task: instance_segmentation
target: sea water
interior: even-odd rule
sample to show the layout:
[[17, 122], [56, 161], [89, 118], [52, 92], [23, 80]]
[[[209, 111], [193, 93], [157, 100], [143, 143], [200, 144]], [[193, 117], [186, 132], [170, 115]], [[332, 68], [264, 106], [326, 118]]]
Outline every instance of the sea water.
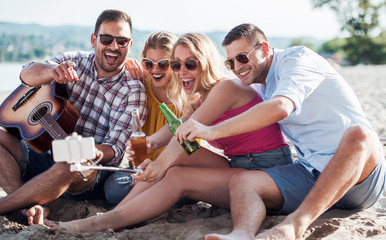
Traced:
[[20, 73], [24, 64], [25, 63], [0, 63], [0, 92], [10, 92], [17, 88], [21, 83], [20, 79], [19, 78]]

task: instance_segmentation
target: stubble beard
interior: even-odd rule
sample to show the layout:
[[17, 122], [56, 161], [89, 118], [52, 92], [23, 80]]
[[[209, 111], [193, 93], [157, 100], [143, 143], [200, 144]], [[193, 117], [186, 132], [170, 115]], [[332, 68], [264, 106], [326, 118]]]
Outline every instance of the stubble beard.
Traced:
[[118, 62], [112, 65], [107, 63], [104, 58], [104, 54], [101, 55], [103, 56], [96, 58], [96, 62], [97, 61], [99, 66], [103, 72], [108, 73], [114, 72], [118, 70], [116, 69], [121, 69], [123, 66], [123, 60], [122, 62]]
[[253, 79], [252, 83], [256, 83], [265, 84], [267, 75], [268, 75], [268, 71], [264, 68], [259, 71], [258, 72], [256, 68], [253, 74]]

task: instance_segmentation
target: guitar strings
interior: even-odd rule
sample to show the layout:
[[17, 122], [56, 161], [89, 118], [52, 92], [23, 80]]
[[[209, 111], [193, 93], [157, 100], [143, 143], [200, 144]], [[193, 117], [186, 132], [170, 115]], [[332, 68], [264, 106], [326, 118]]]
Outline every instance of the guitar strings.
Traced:
[[[60, 134], [58, 129], [57, 129], [44, 118], [45, 115], [50, 114], [49, 110], [47, 110], [46, 114], [42, 115], [41, 114], [39, 110], [42, 108], [39, 108], [35, 110], [35, 106], [39, 106], [40, 102], [38, 100], [36, 95], [35, 97], [31, 96], [31, 98], [25, 103], [27, 104], [26, 106], [34, 116], [37, 116], [38, 121], [43, 127], [45, 126], [48, 131], [47, 131], [53, 139], [61, 139]], [[38, 91], [43, 89], [41, 88]]]
[[[46, 120], [45, 116], [48, 115], [53, 118], [53, 117], [50, 113], [48, 108], [47, 111], [44, 115], [41, 115], [38, 108], [37, 113], [37, 114], [39, 118], [39, 122], [44, 126], [45, 126], [49, 133], [53, 139], [62, 139], [60, 136], [60, 134], [61, 133], [57, 132], [61, 130], [59, 129], [54, 128], [57, 126], [50, 124], [48, 120]], [[37, 99], [34, 99], [33, 102], [38, 103]], [[64, 135], [63, 138], [65, 137]]]
[[[32, 105], [27, 105], [30, 107], [30, 111], [32, 112], [35, 117], [36, 115], [37, 120], [47, 131], [53, 139], [59, 139], [59, 135], [60, 136], [52, 126], [39, 111], [41, 109], [36, 109], [36, 111], [34, 106], [39, 106], [39, 100], [38, 102], [35, 98], [31, 100]], [[46, 114], [49, 114], [48, 110]]]

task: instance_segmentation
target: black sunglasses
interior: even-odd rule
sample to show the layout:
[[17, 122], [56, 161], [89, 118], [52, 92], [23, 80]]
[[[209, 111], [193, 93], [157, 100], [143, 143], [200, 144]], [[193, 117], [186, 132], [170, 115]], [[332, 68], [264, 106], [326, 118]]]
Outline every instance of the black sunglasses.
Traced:
[[170, 62], [170, 66], [173, 71], [180, 71], [181, 69], [182, 64], [184, 63], [186, 68], [191, 71], [195, 70], [197, 68], [198, 62], [199, 61], [193, 60], [188, 60], [184, 62], [182, 61], [172, 61]]
[[243, 64], [245, 64], [249, 62], [249, 57], [248, 57], [257, 47], [261, 45], [261, 43], [260, 43], [256, 45], [250, 52], [246, 54], [247, 53], [241, 53], [239, 54], [235, 57], [231, 59], [226, 60], [224, 63], [227, 68], [231, 70], [235, 69], [234, 68], [234, 60], [232, 59], [236, 59], [239, 62]]
[[153, 60], [146, 58], [145, 57], [142, 61], [142, 63], [143, 67], [147, 70], [151, 70], [154, 66], [155, 65], [157, 65], [161, 70], [166, 71], [169, 67], [169, 60], [165, 59], [162, 59], [156, 62], [153, 61]]
[[95, 35], [100, 37], [100, 41], [103, 45], [107, 46], [113, 43], [114, 39], [116, 39], [116, 44], [117, 42], [118, 47], [122, 48], [126, 48], [131, 40], [130, 38], [122, 37], [117, 37], [107, 34], [95, 34]]

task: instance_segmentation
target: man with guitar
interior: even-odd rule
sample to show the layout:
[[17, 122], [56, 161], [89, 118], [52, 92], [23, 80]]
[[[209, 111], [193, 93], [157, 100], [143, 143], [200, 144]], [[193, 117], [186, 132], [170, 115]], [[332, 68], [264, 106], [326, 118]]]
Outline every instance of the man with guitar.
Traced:
[[[82, 200], [103, 197], [103, 182], [109, 176], [108, 172], [95, 171], [87, 173], [71, 172], [68, 163], [54, 163], [50, 150], [52, 139], [61, 139], [74, 131], [85, 137], [93, 137], [97, 148], [102, 154], [100, 163], [109, 166], [118, 166], [124, 153], [125, 144], [131, 134], [131, 109], [140, 108], [141, 120], [145, 120], [147, 112], [146, 93], [142, 83], [131, 76], [124, 66], [124, 62], [132, 47], [132, 26], [131, 19], [126, 13], [116, 10], [105, 10], [97, 19], [94, 32], [91, 36], [91, 44], [96, 52], [65, 52], [43, 63], [30, 63], [23, 67], [20, 77], [24, 83], [8, 97], [0, 108], [0, 125], [6, 128], [0, 130], [0, 185], [8, 195], [0, 200], [0, 215], [36, 205], [46, 204], [61, 196], [72, 199]], [[30, 224], [39, 222], [43, 215], [41, 206], [36, 206], [27, 211]], [[60, 96], [60, 90], [67, 98]]]

